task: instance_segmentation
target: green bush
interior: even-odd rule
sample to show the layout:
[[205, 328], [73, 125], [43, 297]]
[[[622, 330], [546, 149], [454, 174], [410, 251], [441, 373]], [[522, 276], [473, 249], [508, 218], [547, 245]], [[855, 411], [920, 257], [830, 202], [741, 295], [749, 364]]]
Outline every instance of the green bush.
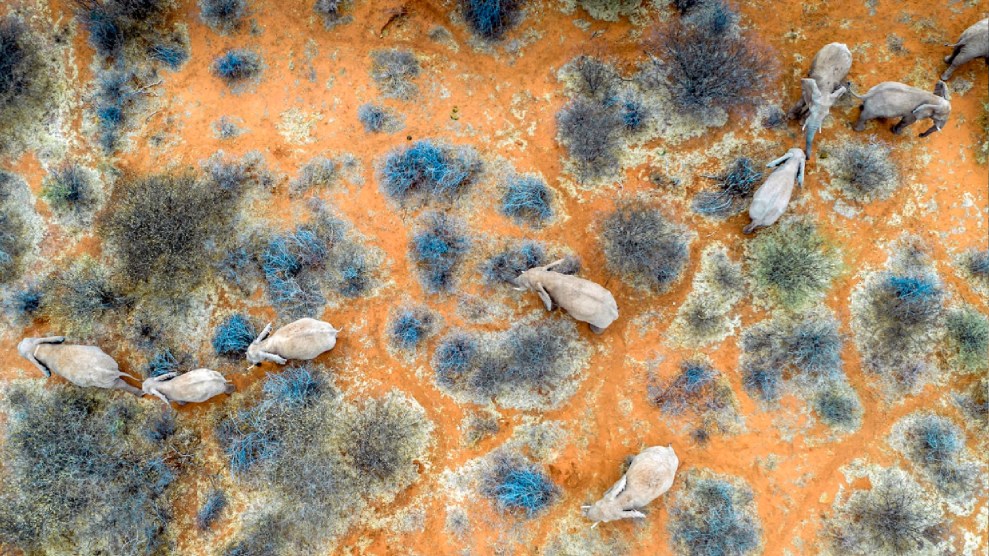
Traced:
[[952, 362], [963, 370], [968, 371], [976, 371], [985, 369], [989, 364], [989, 318], [969, 306], [949, 312], [946, 319], [948, 343]]
[[783, 222], [756, 237], [747, 244], [746, 255], [750, 280], [757, 296], [765, 300], [770, 300], [788, 309], [800, 309], [822, 298], [841, 268], [841, 260], [836, 250], [820, 233], [814, 223], [801, 219], [791, 219]]

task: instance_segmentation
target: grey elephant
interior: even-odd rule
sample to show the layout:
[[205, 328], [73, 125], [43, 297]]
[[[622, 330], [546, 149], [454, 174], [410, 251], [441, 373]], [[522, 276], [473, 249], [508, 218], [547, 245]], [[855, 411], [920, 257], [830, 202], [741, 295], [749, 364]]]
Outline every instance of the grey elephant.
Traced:
[[137, 377], [121, 372], [115, 360], [96, 346], [65, 344], [65, 338], [60, 336], [55, 337], [25, 338], [17, 346], [18, 353], [37, 367], [47, 377], [56, 374], [78, 386], [122, 390], [138, 396], [142, 396], [142, 391], [124, 381], [122, 377], [128, 377], [138, 381]]
[[820, 129], [833, 104], [847, 91], [846, 79], [852, 63], [852, 54], [844, 43], [830, 43], [821, 48], [813, 59], [808, 77], [801, 80], [802, 96], [788, 112], [789, 119], [802, 119], [806, 140], [805, 151], [808, 159], [812, 157], [812, 145], [814, 136]]
[[204, 368], [200, 368], [181, 374], [173, 372], [167, 373], [146, 379], [142, 385], [143, 392], [158, 397], [168, 406], [173, 401], [181, 405], [192, 402], [199, 403], [221, 394], [229, 394], [235, 391], [234, 385], [225, 379], [223, 375], [216, 371]]
[[963, 32], [957, 43], [944, 45], [953, 48], [952, 53], [945, 57], [945, 61], [949, 66], [941, 76], [941, 81], [947, 81], [957, 68], [977, 58], [982, 58], [989, 67], [989, 17], [975, 23]]
[[849, 93], [863, 101], [859, 117], [854, 126], [855, 131], [863, 131], [868, 120], [879, 118], [901, 118], [892, 128], [893, 133], [899, 133], [905, 128], [918, 120], [931, 118], [933, 125], [919, 136], [925, 137], [936, 131], [940, 131], [946, 123], [951, 111], [951, 107], [947, 87], [944, 81], [938, 81], [933, 93], [898, 82], [884, 82], [877, 85], [864, 94], [860, 96], [851, 91]]
[[618, 318], [618, 310], [616, 301], [610, 291], [594, 282], [574, 276], [557, 272], [552, 269], [563, 263], [564, 258], [544, 266], [531, 268], [521, 273], [513, 282], [519, 290], [530, 290], [536, 292], [544, 303], [548, 311], [552, 311], [554, 304], [562, 308], [576, 320], [588, 323], [592, 331], [599, 334]]
[[792, 148], [781, 157], [769, 163], [767, 167], [776, 167], [775, 171], [770, 174], [754, 195], [748, 211], [751, 221], [743, 230], [744, 234], [749, 234], [760, 228], [769, 226], [776, 222], [786, 210], [793, 191], [794, 181], [802, 187], [805, 173], [805, 159], [804, 152], [798, 148]]
[[268, 324], [248, 348], [246, 356], [249, 362], [255, 366], [265, 361], [271, 361], [284, 366], [288, 360], [311, 360], [335, 347], [338, 331], [329, 323], [310, 318], [301, 318], [271, 333], [272, 324]]
[[592, 505], [581, 507], [587, 517], [596, 522], [606, 522], [623, 519], [646, 517], [640, 510], [670, 489], [673, 484], [679, 461], [672, 447], [655, 446], [647, 448], [633, 458], [625, 474], [609, 489], [605, 492], [601, 499]]

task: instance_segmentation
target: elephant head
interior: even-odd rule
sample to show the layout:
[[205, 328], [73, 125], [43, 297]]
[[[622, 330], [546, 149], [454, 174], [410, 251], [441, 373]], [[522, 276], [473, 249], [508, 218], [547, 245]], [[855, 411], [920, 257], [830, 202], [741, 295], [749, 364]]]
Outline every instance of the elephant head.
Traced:
[[806, 78], [801, 80], [805, 104], [809, 107], [808, 114], [803, 125], [806, 141], [805, 150], [807, 159], [812, 158], [812, 145], [815, 134], [821, 127], [824, 119], [828, 114], [833, 105], [847, 90], [845, 85], [830, 93], [821, 92], [814, 79]]

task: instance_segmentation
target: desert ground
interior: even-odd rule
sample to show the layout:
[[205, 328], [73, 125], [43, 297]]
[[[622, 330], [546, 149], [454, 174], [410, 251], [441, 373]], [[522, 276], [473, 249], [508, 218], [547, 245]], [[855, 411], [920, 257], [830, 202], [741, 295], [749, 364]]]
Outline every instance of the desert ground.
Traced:
[[[921, 120], [896, 135], [882, 118], [853, 131], [861, 102], [846, 93], [830, 110], [783, 217], [768, 227], [743, 235], [753, 192], [773, 170], [766, 164], [805, 143], [800, 122], [786, 119], [818, 48], [845, 42], [854, 59], [847, 80], [858, 95], [887, 80], [932, 92], [954, 41], [988, 9], [979, 1], [539, 0], [511, 2], [405, 1], [9, 0], [0, 5], [7, 61], [0, 64], [0, 284], [3, 312], [0, 328], [0, 552], [15, 554], [985, 554], [989, 547], [989, 472], [987, 460], [989, 337], [989, 76], [981, 58], [962, 65], [946, 83], [952, 112], [943, 129], [920, 138], [932, 120]], [[16, 350], [20, 339], [44, 335], [99, 347], [114, 359], [130, 385], [163, 372], [213, 368], [237, 390], [186, 406], [46, 377]], [[651, 446], [672, 446], [680, 462], [672, 488], [642, 508], [646, 517], [595, 524], [582, 513], [622, 476], [630, 457]], [[620, 314], [601, 334], [510, 282], [520, 271], [559, 259], [565, 271], [608, 288]], [[246, 345], [270, 321], [276, 329], [305, 316], [340, 328], [335, 348], [310, 361], [249, 365]], [[507, 11], [492, 27], [479, 26], [476, 5]], [[703, 92], [685, 90], [675, 64], [698, 76]], [[714, 44], [723, 55], [706, 64], [695, 58]]]

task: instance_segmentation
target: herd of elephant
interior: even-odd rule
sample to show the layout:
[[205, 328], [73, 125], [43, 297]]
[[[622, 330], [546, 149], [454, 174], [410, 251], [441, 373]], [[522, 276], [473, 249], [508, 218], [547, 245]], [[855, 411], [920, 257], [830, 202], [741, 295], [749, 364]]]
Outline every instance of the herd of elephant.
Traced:
[[[777, 168], [756, 192], [748, 212], [752, 222], [742, 230], [746, 233], [774, 224], [785, 211], [792, 192], [794, 180], [802, 186], [806, 160], [810, 157], [813, 138], [831, 107], [846, 92], [864, 101], [855, 129], [860, 132], [868, 120], [878, 118], [901, 118], [892, 131], [897, 132], [920, 119], [932, 119], [934, 125], [920, 135], [926, 136], [944, 126], [951, 109], [945, 82], [957, 67], [981, 56], [989, 66], [989, 17], [968, 28], [945, 60], [949, 65], [932, 93], [897, 82], [880, 83], [861, 96], [855, 95], [846, 79], [852, 63], [851, 53], [845, 44], [829, 43], [816, 54], [807, 78], [802, 79], [802, 96], [788, 114], [791, 119], [802, 118], [806, 137], [806, 149], [793, 148], [767, 166]], [[233, 392], [233, 385], [215, 370], [197, 369], [182, 374], [170, 373], [146, 379], [138, 390], [122, 378], [138, 379], [120, 371], [116, 361], [98, 347], [66, 344], [62, 336], [22, 339], [17, 351], [49, 377], [54, 373], [79, 386], [119, 389], [138, 395], [152, 394], [167, 404], [203, 402], [215, 396]], [[671, 487], [679, 462], [672, 447], [650, 446], [633, 458], [625, 474], [594, 505], [582, 507], [586, 516], [595, 522], [644, 517], [640, 510]], [[587, 322], [593, 332], [600, 334], [618, 318], [618, 308], [612, 293], [597, 283], [553, 270], [562, 260], [525, 271], [515, 279], [516, 288], [536, 292], [549, 311], [558, 306], [578, 321]], [[290, 360], [311, 360], [334, 348], [339, 330], [326, 322], [304, 317], [273, 332], [269, 323], [245, 352], [252, 366], [267, 362], [283, 365]]]
[[805, 149], [792, 148], [783, 156], [767, 165], [776, 169], [756, 192], [749, 209], [750, 223], [742, 231], [747, 234], [776, 222], [785, 211], [792, 194], [794, 182], [802, 186], [806, 161], [811, 158], [813, 141], [832, 105], [846, 93], [862, 100], [861, 111], [854, 127], [854, 131], [863, 131], [868, 120], [883, 118], [900, 118], [891, 131], [898, 133], [918, 120], [932, 119], [931, 127], [919, 135], [923, 138], [943, 128], [950, 114], [951, 106], [946, 82], [958, 67], [981, 57], [989, 66], [989, 17], [979, 21], [964, 31], [957, 43], [946, 45], [954, 49], [944, 60], [949, 65], [930, 92], [901, 83], [889, 81], [878, 84], [861, 96], [852, 91], [850, 82], [846, 80], [852, 64], [852, 54], [844, 43], [831, 43], [823, 47], [814, 57], [808, 76], [801, 80], [802, 96], [787, 114], [790, 119], [802, 119], [805, 135]]

